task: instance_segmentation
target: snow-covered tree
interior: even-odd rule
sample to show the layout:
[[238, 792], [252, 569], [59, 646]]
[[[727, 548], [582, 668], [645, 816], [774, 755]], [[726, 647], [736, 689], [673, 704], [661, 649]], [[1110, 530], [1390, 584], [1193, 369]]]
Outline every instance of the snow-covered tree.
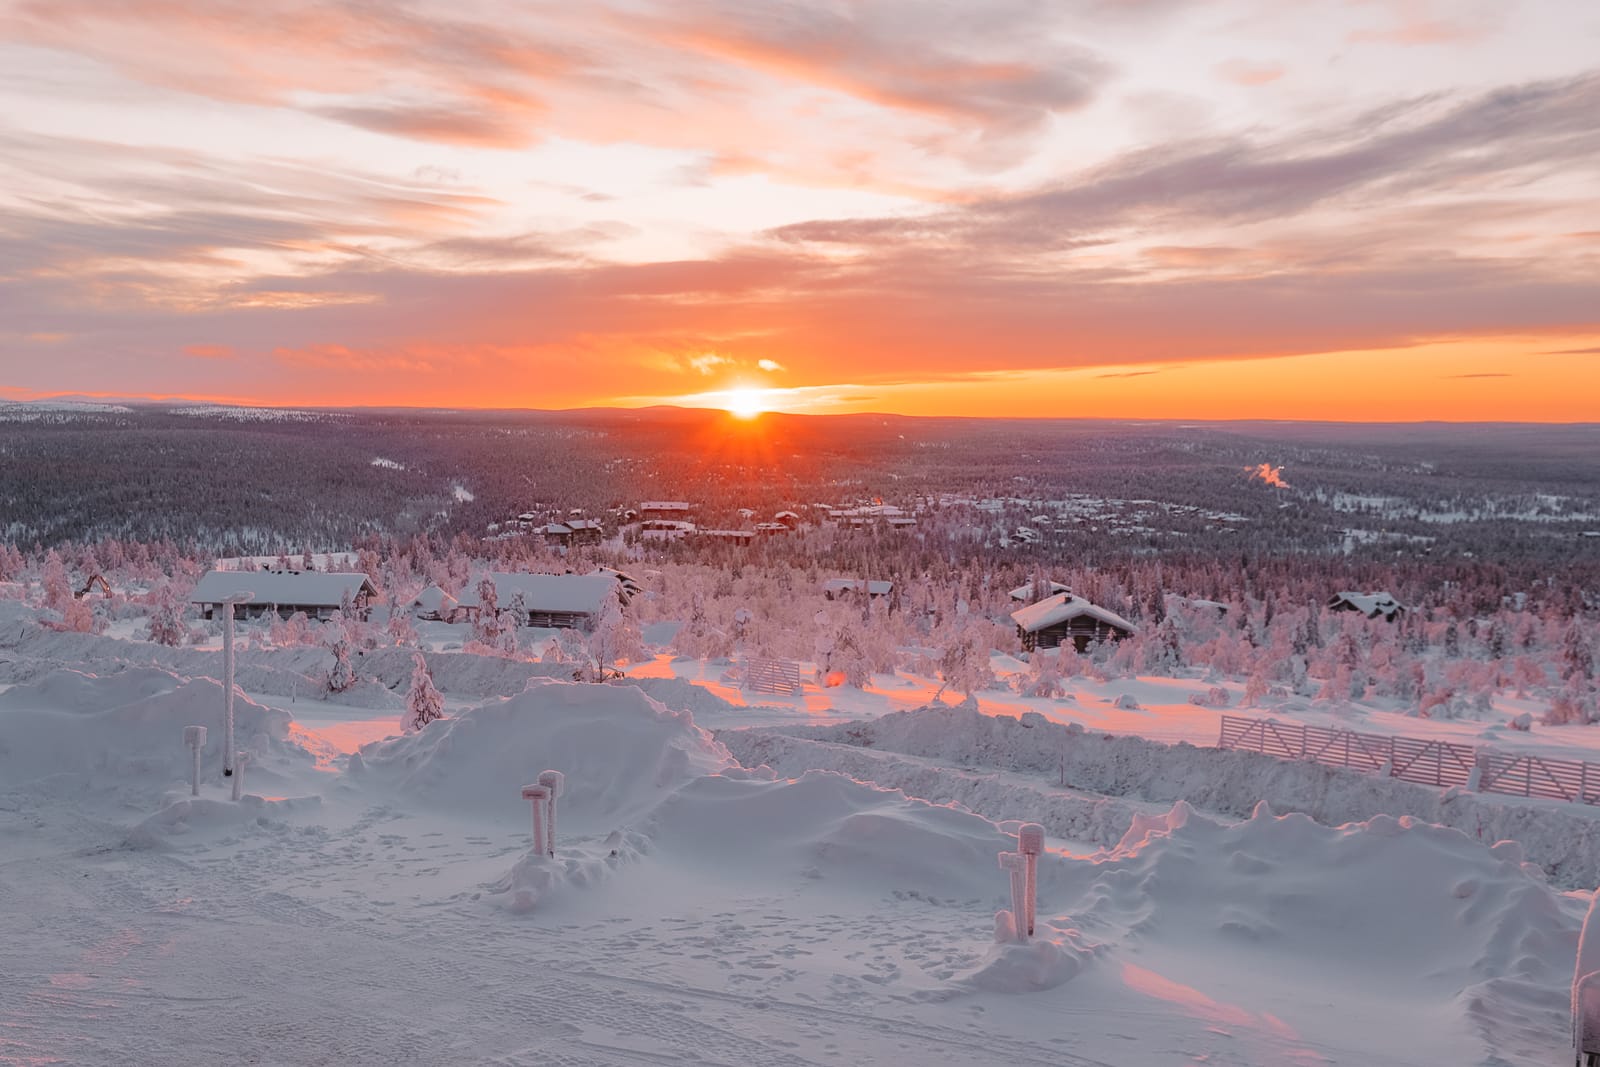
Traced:
[[1580, 678], [1586, 680], [1592, 679], [1594, 675], [1594, 664], [1593, 653], [1582, 620], [1578, 618], [1572, 618], [1563, 635], [1561, 649], [1561, 678], [1566, 679]]
[[443, 712], [444, 704], [442, 696], [434, 685], [431, 673], [424, 658], [419, 652], [414, 657], [414, 668], [407, 700], [407, 706], [402, 718], [402, 731], [409, 734], [421, 729], [430, 722], [444, 717]]
[[357, 676], [350, 661], [348, 643], [341, 638], [333, 643], [330, 650], [334, 657], [334, 662], [330, 668], [327, 678], [327, 687], [330, 692], [339, 693], [349, 689], [357, 682]]
[[152, 609], [149, 617], [147, 638], [154, 642], [170, 646], [180, 646], [187, 636], [183, 607], [177, 590], [169, 580], [151, 594]]
[[496, 588], [492, 580], [486, 577], [480, 580], [477, 589], [480, 603], [473, 627], [472, 639], [488, 646], [497, 648], [501, 627]]

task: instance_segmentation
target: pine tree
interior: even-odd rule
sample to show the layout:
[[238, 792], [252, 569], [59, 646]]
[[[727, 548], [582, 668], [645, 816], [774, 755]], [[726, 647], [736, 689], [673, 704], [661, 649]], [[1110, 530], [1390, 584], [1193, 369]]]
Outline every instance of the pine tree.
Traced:
[[434, 685], [430, 671], [423, 656], [418, 652], [414, 657], [414, 668], [409, 691], [406, 710], [402, 717], [402, 731], [409, 734], [421, 729], [430, 722], [444, 717], [443, 710], [444, 704], [442, 696]]

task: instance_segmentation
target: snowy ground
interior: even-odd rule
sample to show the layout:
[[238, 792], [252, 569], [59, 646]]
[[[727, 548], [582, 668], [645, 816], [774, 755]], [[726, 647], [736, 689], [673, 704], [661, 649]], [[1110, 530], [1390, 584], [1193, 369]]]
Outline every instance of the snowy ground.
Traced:
[[[1075, 681], [1070, 701], [983, 693], [975, 707], [897, 715], [930, 704], [935, 685], [914, 677], [747, 702], [717, 666], [660, 659], [630, 670], [641, 686], [586, 686], [540, 677], [539, 666], [439, 653], [434, 667], [451, 718], [393, 740], [408, 657], [371, 654], [368, 683], [335, 704], [308, 690], [318, 649], [243, 654], [238, 738], [251, 753], [245, 803], [233, 804], [220, 773], [218, 654], [38, 631], [14, 620], [0, 632], [0, 1064], [100, 1063], [899, 1064], [1543, 1064], [1566, 1062], [1567, 992], [1586, 893], [1559, 891], [1521, 855], [1550, 845], [1542, 827], [1589, 815], [1570, 806], [1450, 799], [1417, 786], [1391, 795], [1337, 771], [1298, 781], [1273, 760], [1099, 737], [1101, 730], [1213, 744], [1218, 712], [1188, 703], [1197, 680]], [[1053, 835], [1041, 869], [1039, 937], [1028, 947], [997, 944], [994, 926], [1007, 891], [995, 858], [1021, 818], [1044, 820]], [[529, 810], [517, 789], [547, 766], [567, 772], [556, 861], [529, 854]], [[1329, 826], [1306, 817], [1235, 809], [1275, 789], [1312, 790]], [[181, 727], [210, 727], [203, 796], [189, 799]], [[1490, 837], [1436, 826], [1464, 803]], [[1590, 731], [1535, 731], [1509, 742], [1551, 745]], [[1425, 820], [1393, 819], [1371, 808], [1428, 804]], [[1432, 727], [1481, 732], [1486, 725], [1403, 720], [1397, 733]], [[1382, 732], [1384, 712], [1365, 712], [1358, 728]], [[1489, 847], [1501, 830], [1529, 841]]]

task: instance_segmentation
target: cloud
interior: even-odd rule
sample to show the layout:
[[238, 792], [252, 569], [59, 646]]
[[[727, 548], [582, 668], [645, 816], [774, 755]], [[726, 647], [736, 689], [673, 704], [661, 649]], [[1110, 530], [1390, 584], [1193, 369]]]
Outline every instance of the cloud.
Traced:
[[783, 366], [775, 360], [764, 358], [757, 360], [757, 364], [760, 370], [770, 373], [779, 372], [784, 370]]
[[1255, 62], [1244, 59], [1236, 58], [1222, 62], [1215, 67], [1215, 73], [1223, 80], [1241, 86], [1254, 88], [1270, 84], [1279, 80], [1286, 74], [1286, 68], [1279, 64]]
[[1144, 370], [1142, 371], [1118, 372], [1111, 372], [1098, 374], [1094, 377], [1101, 379], [1125, 379], [1151, 375], [1159, 373], [1159, 371], [1153, 370]]
[[183, 353], [191, 357], [202, 359], [233, 359], [237, 357], [237, 351], [230, 345], [208, 344], [191, 344], [183, 347]]
[[1479, 373], [1469, 373], [1449, 375], [1445, 377], [1452, 379], [1487, 379], [1508, 378], [1514, 376], [1504, 372], [1481, 372]]

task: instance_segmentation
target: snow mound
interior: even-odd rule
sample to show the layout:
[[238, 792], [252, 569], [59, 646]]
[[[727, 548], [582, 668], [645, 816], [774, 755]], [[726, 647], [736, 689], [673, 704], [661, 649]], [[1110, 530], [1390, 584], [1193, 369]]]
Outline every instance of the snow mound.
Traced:
[[[101, 780], [110, 786], [159, 784], [164, 787], [188, 779], [191, 755], [183, 743], [183, 727], [205, 725], [208, 739], [202, 753], [202, 782], [220, 781], [224, 739], [222, 686], [211, 679], [189, 679], [152, 668], [126, 668], [99, 675], [68, 669], [57, 670], [0, 694], [0, 780], [9, 784], [26, 783], [60, 775]], [[311, 754], [289, 740], [291, 718], [287, 713], [257, 704], [240, 693], [235, 693], [235, 743], [259, 765], [286, 760], [311, 765]]]
[[714, 692], [687, 679], [650, 677], [640, 678], [625, 677], [613, 680], [607, 684], [637, 687], [653, 699], [674, 710], [685, 711], [703, 719], [712, 719], [720, 715], [748, 715], [749, 709], [732, 703]]
[[590, 890], [603, 883], [620, 867], [649, 852], [649, 841], [636, 832], [616, 830], [601, 840], [562, 845], [554, 858], [530, 851], [504, 877], [487, 887], [485, 900], [491, 907], [516, 915], [529, 914], [550, 898], [570, 892]]
[[753, 880], [826, 879], [840, 887], [921, 899], [937, 904], [1000, 901], [1005, 882], [995, 860], [998, 852], [1014, 848], [1015, 839], [987, 820], [957, 807], [936, 805], [831, 772], [816, 771], [791, 780], [769, 780], [737, 773], [705, 777], [689, 782], [664, 801], [649, 826], [650, 835], [664, 851], [690, 858], [724, 876], [741, 875]]
[[534, 679], [519, 696], [487, 703], [432, 723], [414, 735], [366, 744], [352, 759], [348, 775], [353, 782], [388, 787], [441, 810], [487, 818], [527, 821], [531, 816], [519, 790], [545, 769], [557, 769], [565, 774], [566, 790], [559, 803], [559, 827], [585, 833], [603, 833], [649, 813], [667, 793], [693, 778], [734, 765], [731, 755], [685, 712], [673, 712], [634, 688]]
[[1120, 931], [1130, 949], [1157, 945], [1196, 960], [1228, 958], [1272, 974], [1284, 987], [1361, 989], [1376, 1001], [1409, 1002], [1475, 1029], [1499, 1047], [1539, 1049], [1566, 1026], [1570, 982], [1578, 930], [1577, 918], [1515, 847], [1487, 848], [1459, 831], [1405, 817], [1377, 816], [1367, 821], [1328, 828], [1299, 813], [1275, 817], [1264, 806], [1248, 821], [1227, 826], [1201, 816], [1180, 802], [1169, 813], [1138, 819], [1116, 848], [1092, 862], [1067, 864], [1039, 911], [1069, 910], [1087, 932]]
[[959, 984], [983, 991], [1013, 994], [1043, 991], [1062, 985], [1080, 973], [1100, 951], [1101, 947], [1088, 940], [1076, 929], [1043, 922], [1036, 922], [1035, 936], [1023, 944], [1014, 940], [1014, 925], [1009, 911], [997, 915], [996, 943], [977, 967], [955, 979]]
[[232, 830], [250, 826], [284, 829], [292, 819], [321, 811], [321, 797], [268, 798], [248, 793], [237, 803], [209, 798], [172, 794], [163, 807], [133, 828], [128, 835], [128, 845], [140, 848], [166, 848], [168, 838], [188, 834]]

